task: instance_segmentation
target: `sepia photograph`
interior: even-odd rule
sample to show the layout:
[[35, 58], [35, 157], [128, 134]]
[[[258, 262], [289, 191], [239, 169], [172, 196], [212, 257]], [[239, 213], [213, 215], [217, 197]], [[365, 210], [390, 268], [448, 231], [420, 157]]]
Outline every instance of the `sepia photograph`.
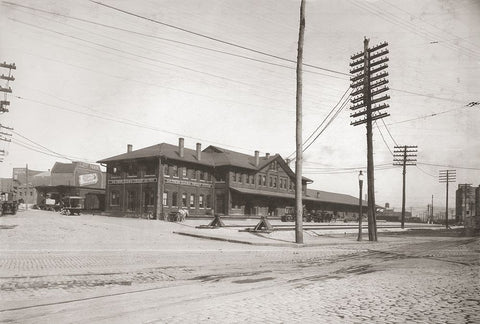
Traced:
[[480, 323], [480, 0], [0, 0], [0, 323]]

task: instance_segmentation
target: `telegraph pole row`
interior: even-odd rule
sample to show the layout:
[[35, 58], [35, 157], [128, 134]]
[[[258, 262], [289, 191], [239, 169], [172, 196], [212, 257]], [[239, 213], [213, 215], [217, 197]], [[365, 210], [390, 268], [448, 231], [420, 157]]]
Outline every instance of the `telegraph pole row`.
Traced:
[[389, 116], [384, 110], [390, 106], [385, 103], [373, 106], [390, 98], [389, 94], [379, 97], [375, 97], [390, 89], [385, 85], [389, 82], [386, 78], [389, 72], [383, 71], [389, 66], [385, 63], [390, 60], [385, 55], [389, 53], [386, 42], [380, 44], [369, 48], [369, 39], [364, 38], [364, 51], [351, 56], [350, 72], [353, 76], [350, 78], [351, 86], [354, 90], [351, 94], [352, 98], [350, 103], [354, 104], [349, 108], [354, 112], [349, 116], [356, 119], [350, 123], [354, 126], [366, 124], [367, 150], [367, 173], [368, 195], [368, 232], [370, 241], [377, 241], [376, 210], [375, 202], [374, 179], [373, 144], [372, 139], [372, 121]]
[[446, 183], [446, 210], [445, 214], [446, 228], [447, 230], [449, 228], [448, 223], [448, 192], [449, 186], [448, 186], [450, 182], [455, 182], [456, 180], [456, 170], [440, 170], [439, 173], [439, 182], [442, 183]]
[[15, 63], [9, 64], [5, 62], [1, 63], [0, 62], [0, 67], [8, 69], [8, 75], [1, 74], [0, 77], [1, 80], [6, 80], [5, 87], [0, 86], [0, 92], [4, 92], [4, 100], [0, 100], [0, 113], [4, 113], [10, 111], [6, 107], [10, 105], [10, 103], [7, 99], [7, 93], [12, 93], [12, 89], [9, 85], [10, 81], [14, 81], [15, 79], [12, 74], [12, 70], [16, 70], [16, 66]]
[[406, 166], [412, 166], [416, 165], [417, 159], [416, 161], [417, 155], [417, 146], [409, 146], [406, 145], [402, 146], [394, 146], [394, 154], [393, 165], [398, 166], [403, 166], [403, 179], [402, 202], [402, 209], [401, 224], [401, 228], [404, 229], [405, 217], [405, 210], [406, 188]]

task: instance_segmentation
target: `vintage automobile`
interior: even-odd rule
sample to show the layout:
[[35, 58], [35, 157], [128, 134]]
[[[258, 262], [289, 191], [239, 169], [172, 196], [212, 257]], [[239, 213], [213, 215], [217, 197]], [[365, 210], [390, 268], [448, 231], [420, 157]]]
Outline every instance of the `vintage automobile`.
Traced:
[[76, 215], [74, 214], [80, 215], [81, 211], [85, 210], [84, 209], [84, 202], [85, 198], [84, 197], [74, 196], [67, 196], [63, 198], [61, 203], [62, 205], [60, 212], [61, 214], [68, 215]]
[[1, 215], [10, 214], [15, 215], [17, 211], [18, 207], [18, 205], [17, 201], [14, 201], [12, 197], [13, 197], [11, 193], [1, 193], [0, 195], [1, 211]]

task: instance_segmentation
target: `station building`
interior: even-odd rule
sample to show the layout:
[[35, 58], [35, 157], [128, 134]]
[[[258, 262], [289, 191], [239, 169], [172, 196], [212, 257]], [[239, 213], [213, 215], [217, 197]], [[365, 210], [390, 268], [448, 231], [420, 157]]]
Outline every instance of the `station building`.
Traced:
[[[129, 144], [125, 153], [98, 161], [107, 168], [106, 195], [106, 211], [110, 214], [137, 217], [150, 212], [158, 219], [164, 219], [168, 214], [181, 208], [187, 209], [190, 216], [201, 215], [214, 215], [271, 216], [280, 217], [293, 208], [295, 189], [295, 174], [279, 154], [260, 156], [257, 150], [252, 156], [211, 145], [202, 150], [200, 142], [196, 144], [196, 150], [184, 148], [184, 139], [180, 137], [178, 145], [163, 143], [136, 150]], [[345, 215], [358, 215], [358, 199], [351, 196], [307, 189], [310, 179], [302, 178], [302, 187], [304, 204], [308, 209], [327, 210]]]

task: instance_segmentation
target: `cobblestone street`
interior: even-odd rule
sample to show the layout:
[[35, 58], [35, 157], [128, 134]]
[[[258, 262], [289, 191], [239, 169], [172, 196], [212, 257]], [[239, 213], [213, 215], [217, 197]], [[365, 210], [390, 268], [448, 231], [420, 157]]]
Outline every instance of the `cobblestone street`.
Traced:
[[[303, 247], [236, 244], [221, 241], [200, 239], [171, 233], [189, 227], [189, 222], [182, 224], [87, 215], [70, 217], [48, 212], [30, 211], [0, 218], [0, 241], [1, 245], [0, 268], [0, 321], [20, 323], [239, 323], [364, 323], [478, 323], [480, 319], [480, 245], [478, 239], [441, 235], [427, 235], [400, 233], [379, 233], [379, 242], [355, 242], [356, 235], [343, 233], [316, 236]], [[273, 233], [264, 237], [274, 242], [288, 241], [290, 233]], [[241, 239], [256, 242], [259, 238], [249, 233], [238, 234], [238, 230], [231, 230], [231, 235], [245, 235]]]

